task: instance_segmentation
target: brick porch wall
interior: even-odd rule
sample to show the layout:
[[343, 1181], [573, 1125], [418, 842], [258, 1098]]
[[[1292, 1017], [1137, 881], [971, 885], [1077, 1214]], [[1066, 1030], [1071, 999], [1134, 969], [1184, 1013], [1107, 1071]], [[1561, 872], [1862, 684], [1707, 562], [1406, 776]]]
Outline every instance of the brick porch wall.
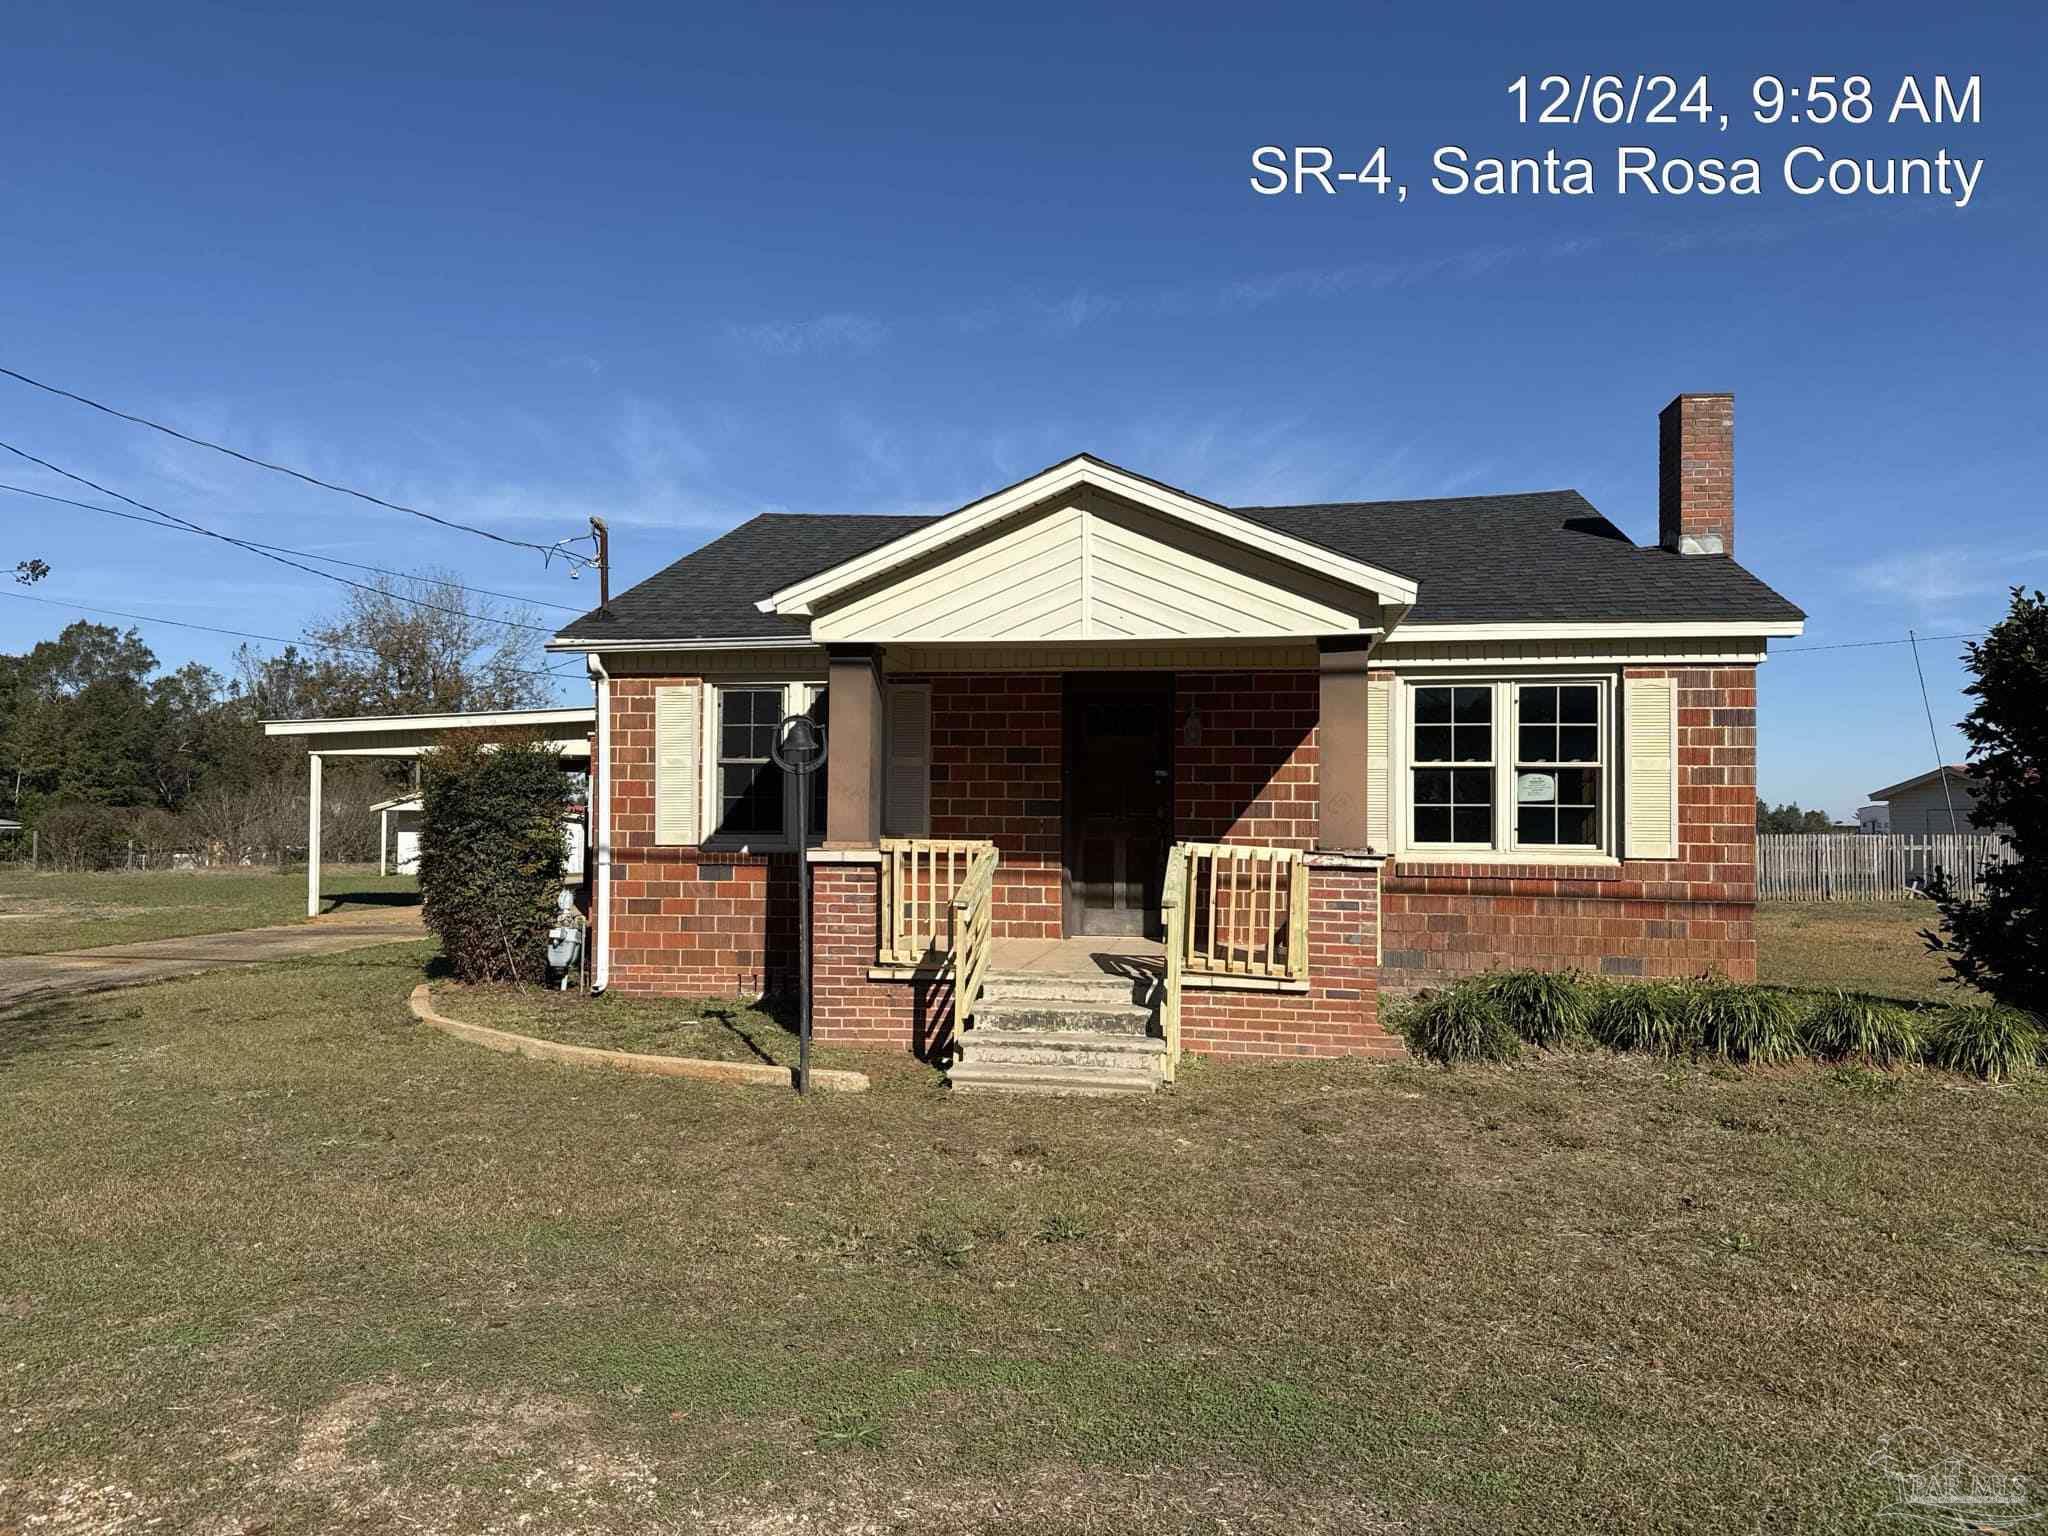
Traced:
[[934, 838], [993, 838], [1000, 852], [992, 918], [997, 938], [1059, 938], [1062, 931], [1063, 684], [1060, 674], [943, 674], [931, 678], [931, 833]]
[[1182, 841], [1260, 843], [1293, 848], [1313, 848], [1316, 839], [1318, 750], [1315, 735], [1320, 706], [1318, 675], [1308, 671], [1181, 673], [1175, 682], [1175, 837]]
[[1734, 980], [1754, 980], [1756, 674], [1753, 666], [1713, 668], [1627, 668], [1626, 676], [1671, 676], [1678, 684], [1680, 858], [1674, 861], [1624, 860], [1618, 868], [1588, 870], [1567, 865], [1509, 868], [1499, 865], [1389, 865], [1384, 888], [1384, 954], [1379, 978], [1382, 991], [1399, 996], [1462, 975], [1499, 967], [1579, 968], [1619, 977], [1678, 977], [1715, 968]]
[[1379, 1023], [1376, 956], [1380, 871], [1375, 860], [1312, 860], [1309, 889], [1311, 974], [1306, 993], [1183, 987], [1182, 1048], [1198, 1053], [1251, 1057], [1364, 1055], [1383, 1059], [1405, 1055], [1403, 1042]]

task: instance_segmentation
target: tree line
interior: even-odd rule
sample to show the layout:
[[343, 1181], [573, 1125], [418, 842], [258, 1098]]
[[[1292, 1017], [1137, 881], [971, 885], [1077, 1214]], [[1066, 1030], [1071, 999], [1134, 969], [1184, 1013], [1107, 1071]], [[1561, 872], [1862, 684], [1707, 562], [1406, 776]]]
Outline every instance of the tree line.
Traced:
[[[137, 630], [78, 620], [18, 655], [0, 654], [0, 814], [36, 831], [40, 855], [59, 867], [98, 868], [137, 860], [232, 864], [280, 862], [304, 847], [307, 819], [307, 773], [303, 741], [265, 736], [262, 720], [535, 707], [553, 701], [536, 619], [527, 609], [463, 589], [444, 571], [367, 580], [338, 611], [307, 625], [300, 644], [267, 656], [244, 644], [225, 673], [194, 661], [167, 670]], [[325, 849], [338, 861], [376, 858], [377, 819], [368, 807], [410, 787], [412, 767], [406, 760], [338, 760], [328, 766], [323, 799]]]

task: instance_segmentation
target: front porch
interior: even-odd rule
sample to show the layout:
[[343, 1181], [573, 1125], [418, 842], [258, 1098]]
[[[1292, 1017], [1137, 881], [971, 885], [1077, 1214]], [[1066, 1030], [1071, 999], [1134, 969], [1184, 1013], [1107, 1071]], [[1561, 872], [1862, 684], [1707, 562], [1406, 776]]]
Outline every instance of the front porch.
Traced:
[[1162, 941], [1140, 937], [1082, 937], [1059, 939], [997, 939], [991, 946], [990, 970], [995, 974], [1040, 977], [1126, 977], [1134, 979], [1164, 980], [1165, 949]]

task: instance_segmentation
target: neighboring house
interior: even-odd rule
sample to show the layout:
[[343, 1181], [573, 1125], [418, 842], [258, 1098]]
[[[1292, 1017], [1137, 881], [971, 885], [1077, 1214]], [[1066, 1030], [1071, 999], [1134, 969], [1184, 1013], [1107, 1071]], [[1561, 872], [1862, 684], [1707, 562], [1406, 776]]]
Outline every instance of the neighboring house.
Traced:
[[[1685, 394], [1661, 413], [1660, 543], [1639, 548], [1576, 492], [1232, 509], [1082, 454], [943, 516], [759, 516], [565, 627], [550, 649], [585, 652], [598, 690], [594, 983], [626, 992], [710, 997], [794, 988], [798, 969], [795, 826], [800, 786], [771, 761], [777, 719], [805, 711], [828, 726], [829, 766], [809, 787], [813, 1002], [818, 1038], [952, 1054], [956, 1001], [968, 1006], [967, 1081], [987, 1082], [999, 1063], [1058, 1059], [1023, 995], [1067, 1025], [1145, 1012], [1168, 1051], [1296, 1055], [1391, 1052], [1378, 1000], [1493, 966], [1574, 966], [1611, 976], [1754, 975], [1756, 671], [1771, 638], [1801, 633], [1803, 613], [1733, 561], [1732, 398]], [[1026, 1087], [1058, 1076], [1013, 1065]]]
[[1881, 803], [1860, 807], [1856, 813], [1857, 831], [1866, 834], [1884, 834], [1890, 832], [1889, 807]]
[[1916, 835], [1991, 832], [1999, 829], [1977, 827], [1971, 819], [1977, 803], [1968, 768], [1951, 763], [1880, 790], [1871, 791], [1870, 798], [1884, 806], [1889, 832]]

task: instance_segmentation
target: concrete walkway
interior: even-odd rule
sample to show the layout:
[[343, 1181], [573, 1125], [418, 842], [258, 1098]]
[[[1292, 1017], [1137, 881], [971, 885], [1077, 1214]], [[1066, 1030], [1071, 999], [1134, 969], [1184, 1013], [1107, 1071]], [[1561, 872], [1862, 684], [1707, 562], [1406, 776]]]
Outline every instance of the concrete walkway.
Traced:
[[277, 960], [337, 953], [370, 946], [419, 939], [425, 935], [417, 907], [392, 910], [346, 911], [305, 923], [0, 959], [0, 1012], [33, 1002], [182, 977], [213, 969], [250, 967]]

